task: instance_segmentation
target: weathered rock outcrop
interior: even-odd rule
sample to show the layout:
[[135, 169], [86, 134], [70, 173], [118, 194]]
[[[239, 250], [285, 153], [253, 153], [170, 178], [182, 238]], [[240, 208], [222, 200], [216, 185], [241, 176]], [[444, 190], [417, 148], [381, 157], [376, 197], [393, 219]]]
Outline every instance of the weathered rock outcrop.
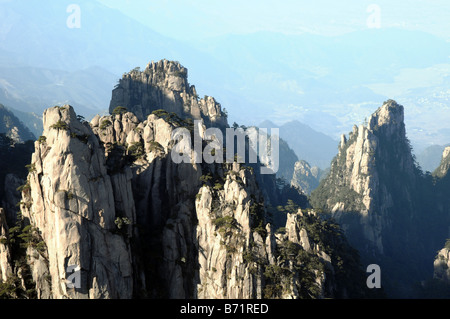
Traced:
[[305, 194], [310, 195], [313, 190], [319, 186], [320, 179], [323, 172], [321, 169], [315, 166], [313, 167], [307, 162], [303, 160], [296, 162], [294, 166], [294, 170], [291, 181], [291, 185], [298, 188], [304, 192]]
[[[130, 298], [134, 297], [167, 298], [311, 298], [347, 296], [347, 284], [335, 275], [339, 260], [349, 260], [349, 271], [360, 271], [358, 265], [341, 252], [346, 251], [352, 256], [349, 247], [336, 249], [337, 254], [329, 249], [340, 241], [314, 213], [288, 215], [285, 231], [276, 234], [267, 219], [266, 207], [252, 168], [237, 163], [213, 164], [175, 163], [170, 156], [173, 145], [170, 136], [182, 121], [169, 122], [154, 114], [141, 123], [131, 112], [93, 119], [92, 123], [80, 123], [71, 106], [49, 108], [44, 114], [44, 138], [36, 142], [30, 172], [22, 194], [21, 210], [24, 224], [29, 225], [26, 253], [29, 272], [38, 298]], [[12, 261], [5, 259], [4, 265], [10, 265]], [[363, 289], [349, 293], [361, 294]]]
[[30, 140], [35, 140], [34, 136], [26, 126], [7, 108], [4, 105], [0, 104], [0, 133], [4, 134], [10, 138], [15, 142], [24, 142]]
[[442, 281], [448, 284], [450, 284], [450, 251], [447, 247], [443, 247], [438, 253], [434, 261], [434, 278]]
[[[132, 282], [131, 257], [127, 241], [123, 235], [117, 233], [115, 221], [117, 217], [115, 198], [123, 198], [122, 194], [127, 192], [126, 185], [119, 184], [114, 188], [114, 182], [107, 173], [104, 151], [89, 126], [79, 122], [71, 106], [51, 108], [45, 111], [43, 118], [44, 126], [43, 139], [35, 144], [35, 152], [32, 158], [32, 169], [28, 177], [28, 187], [23, 193], [24, 202], [21, 206], [23, 216], [39, 233], [46, 246], [44, 253], [48, 258], [48, 264], [40, 262], [31, 265], [34, 276], [47, 272], [51, 278], [51, 290], [50, 297], [57, 298], [131, 298], [133, 289]], [[79, 269], [79, 286], [71, 290], [66, 281], [74, 269]], [[48, 294], [46, 278], [39, 276], [34, 278], [38, 293]], [[130, 223], [134, 223], [134, 204], [131, 197], [130, 202], [122, 203]], [[36, 269], [35, 267], [48, 267], [48, 269]]]
[[416, 165], [406, 133], [404, 121], [404, 107], [389, 99], [372, 115], [366, 125], [355, 126], [348, 137], [342, 136], [338, 154], [333, 161], [330, 173], [312, 194], [312, 203], [314, 207], [323, 209], [331, 214], [343, 227], [351, 243], [358, 248], [364, 260], [368, 263], [375, 263], [383, 266], [389, 277], [401, 278], [402, 285], [390, 286], [391, 282], [385, 281], [391, 293], [398, 297], [411, 296], [411, 286], [414, 282], [426, 279], [430, 275], [429, 266], [434, 258], [434, 254], [448, 234], [448, 213], [442, 200], [438, 200], [438, 187], [434, 185], [431, 176], [424, 175]]
[[[16, 237], [22, 240], [23, 274], [17, 278], [29, 278], [23, 288], [34, 288], [36, 298], [306, 298], [363, 296], [365, 291], [357, 256], [347, 243], [336, 225], [313, 212], [298, 210], [304, 204], [297, 200], [301, 194], [286, 187], [279, 189], [273, 176], [264, 176], [254, 170], [259, 164], [196, 162], [193, 149], [176, 150], [176, 156], [192, 155], [189, 161], [178, 163], [172, 157], [175, 145], [187, 145], [187, 139], [179, 139], [174, 130], [182, 128], [188, 137], [197, 131], [204, 139], [203, 146], [213, 138], [205, 136], [206, 128], [214, 123], [223, 129], [227, 122], [218, 105], [211, 97], [198, 101], [193, 87], [189, 86], [186, 79], [187, 71], [176, 62], [162, 61], [149, 65], [143, 73], [135, 70], [125, 76], [113, 93], [111, 116], [95, 116], [89, 124], [77, 116], [71, 106], [49, 108], [43, 115], [44, 132], [35, 145], [26, 184], [21, 188], [22, 194]], [[282, 213], [273, 207], [286, 204], [289, 215], [279, 218]], [[274, 230], [274, 220], [284, 227]], [[6, 251], [11, 245], [10, 241], [4, 247]], [[269, 213], [268, 202], [273, 206]], [[14, 262], [5, 259], [6, 265]], [[201, 119], [195, 125], [193, 119]]]
[[[391, 225], [390, 211], [394, 208], [393, 189], [403, 192], [405, 202], [412, 202], [410, 186], [415, 184], [415, 180], [417, 173], [406, 136], [404, 121], [404, 108], [390, 99], [370, 117], [367, 125], [354, 126], [349, 138], [342, 136], [338, 154], [332, 163], [330, 174], [313, 194], [313, 201], [332, 213], [336, 218], [343, 219], [342, 214], [354, 212], [358, 214], [362, 228], [362, 236], [381, 254], [384, 250], [382, 232]], [[404, 177], [401, 185], [394, 185], [398, 182], [392, 180], [394, 171], [396, 175]]]
[[438, 167], [433, 173], [436, 177], [442, 178], [446, 176], [449, 171], [450, 167], [450, 147], [446, 147], [443, 152], [440, 165]]
[[[247, 127], [245, 132], [248, 134], [250, 141], [258, 141], [259, 134], [267, 134], [267, 146], [264, 153], [258, 151], [258, 145], [252, 143], [252, 147], [255, 152], [258, 153], [259, 160], [263, 165], [275, 171], [276, 177], [284, 179], [288, 184], [292, 177], [294, 172], [294, 166], [298, 159], [297, 155], [295, 153], [289, 146], [286, 141], [279, 137], [279, 132], [274, 130], [274, 127], [270, 128], [264, 127], [253, 127]], [[275, 149], [271, 147], [271, 135], [278, 135], [278, 152], [276, 170], [275, 168], [274, 157], [270, 150]], [[264, 130], [264, 133], [260, 130]]]
[[[150, 295], [171, 298], [262, 298], [267, 295], [264, 288], [268, 287], [265, 277], [266, 267], [277, 267], [277, 245], [284, 245], [288, 238], [276, 241], [271, 225], [267, 223], [263, 196], [257, 184], [252, 168], [238, 164], [204, 164], [190, 163], [174, 164], [170, 155], [173, 145], [170, 141], [173, 131], [181, 124], [192, 129], [187, 122], [174, 118], [167, 122], [164, 113], [160, 116], [153, 114], [141, 123], [131, 112], [111, 116], [94, 118], [91, 125], [105, 147], [111, 175], [121, 167], [114, 158], [117, 152], [131, 157], [133, 177], [132, 186], [137, 215], [136, 222], [140, 227], [134, 240], [134, 251], [142, 253], [135, 257], [135, 276], [143, 279], [137, 284]], [[273, 297], [300, 297], [287, 285], [268, 294]], [[277, 280], [288, 280], [295, 271], [286, 267], [284, 274], [277, 273]], [[141, 257], [151, 252], [152, 259]], [[206, 131], [204, 126], [198, 132]], [[322, 296], [319, 292], [316, 297]]]
[[7, 222], [9, 225], [13, 225], [16, 223], [17, 209], [17, 205], [21, 200], [21, 192], [17, 190], [24, 184], [24, 180], [15, 174], [7, 174], [5, 177], [4, 193], [2, 203], [2, 207], [4, 208]]
[[9, 235], [8, 232], [8, 226], [6, 222], [6, 216], [3, 209], [0, 207], [0, 283], [6, 281], [12, 272], [11, 264], [11, 256], [9, 247], [7, 243]]
[[138, 119], [142, 121], [155, 110], [163, 109], [170, 113], [172, 112], [183, 118], [189, 117], [195, 119], [203, 119], [207, 126], [225, 127], [227, 120], [226, 114], [222, 110], [220, 104], [216, 102], [214, 98], [206, 96], [200, 100], [194, 87], [187, 82], [188, 70], [177, 62], [162, 60], [161, 61], [149, 63], [144, 71], [141, 72], [137, 69], [123, 75], [113, 92], [110, 104], [110, 113], [112, 114], [115, 108], [119, 106], [125, 107], [136, 115]]

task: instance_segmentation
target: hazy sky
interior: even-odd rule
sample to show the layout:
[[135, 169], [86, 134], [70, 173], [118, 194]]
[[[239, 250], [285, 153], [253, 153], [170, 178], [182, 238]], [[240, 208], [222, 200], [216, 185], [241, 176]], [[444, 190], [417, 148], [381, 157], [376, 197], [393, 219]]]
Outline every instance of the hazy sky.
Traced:
[[[0, 0], [0, 3], [10, 3], [14, 14], [0, 9], [0, 36], [11, 41], [0, 41], [0, 48], [9, 52], [18, 52], [10, 59], [39, 67], [63, 69], [98, 66], [119, 75], [136, 66], [144, 67], [149, 61], [164, 58], [178, 60], [189, 69], [190, 82], [196, 85], [199, 92], [216, 97], [239, 123], [254, 124], [268, 118], [282, 123], [288, 120], [298, 119], [333, 136], [347, 130], [368, 116], [387, 98], [393, 98], [408, 106], [407, 121], [414, 138], [424, 136], [422, 129], [433, 130], [427, 140], [448, 142], [450, 135], [448, 129], [450, 101], [450, 49], [450, 0], [256, 0]], [[70, 17], [66, 7], [70, 4], [80, 7], [81, 28], [72, 28], [67, 25]], [[120, 11], [164, 36], [160, 37], [114, 11], [105, 9], [99, 3]], [[350, 33], [341, 37], [303, 36], [280, 36], [280, 33], [290, 35], [309, 33], [331, 36]], [[258, 31], [277, 32], [242, 36], [217, 37], [232, 34], [250, 34]], [[105, 104], [109, 103], [110, 87], [105, 88]], [[248, 123], [248, 115], [254, 118], [255, 123]], [[259, 112], [243, 111], [258, 108]]]
[[367, 28], [367, 21], [375, 11], [369, 11], [374, 8], [379, 12], [380, 27], [399, 27], [429, 32], [450, 40], [450, 0], [410, 0], [406, 1], [380, 0], [343, 0], [339, 1], [325, 0], [306, 1], [302, 0], [229, 0], [225, 1], [199, 0], [99, 0], [104, 4], [118, 9], [145, 24], [160, 33], [177, 39], [194, 40], [229, 33], [249, 33], [262, 30], [279, 32], [290, 34], [309, 32], [331, 35], [360, 29]]

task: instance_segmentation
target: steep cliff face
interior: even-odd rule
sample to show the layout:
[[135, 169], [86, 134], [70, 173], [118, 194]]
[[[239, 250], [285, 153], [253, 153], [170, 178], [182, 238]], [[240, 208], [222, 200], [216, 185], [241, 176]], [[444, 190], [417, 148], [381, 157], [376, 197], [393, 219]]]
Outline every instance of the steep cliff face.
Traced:
[[[193, 238], [195, 229], [195, 200], [200, 184], [199, 180], [202, 175], [202, 167], [195, 163], [184, 163], [176, 164], [171, 157], [171, 150], [174, 144], [171, 136], [174, 130], [184, 125], [188, 128], [192, 128], [189, 123], [174, 117], [166, 121], [163, 115], [159, 116], [151, 114], [141, 123], [133, 113], [126, 113], [94, 118], [91, 123], [93, 130], [97, 135], [105, 148], [108, 173], [113, 180], [118, 179], [117, 185], [127, 184], [132, 191], [118, 202], [130, 201], [135, 208], [137, 228], [128, 230], [131, 236], [135, 277], [135, 291], [140, 291], [152, 297], [183, 298], [194, 296], [194, 289], [196, 254]], [[130, 179], [119, 180], [123, 170], [129, 171]], [[124, 208], [119, 210], [128, 211]]]
[[161, 109], [178, 114], [181, 118], [190, 117], [196, 119], [203, 119], [207, 126], [213, 126], [224, 127], [227, 121], [226, 114], [222, 112], [220, 104], [216, 102], [214, 98], [206, 96], [200, 100], [194, 86], [190, 85], [187, 80], [188, 70], [176, 62], [165, 60], [149, 63], [144, 71], [140, 71], [137, 69], [123, 75], [113, 92], [110, 104], [110, 113], [112, 113], [117, 106], [125, 107], [136, 115], [138, 119], [142, 121], [155, 110]]
[[294, 163], [294, 169], [291, 180], [291, 185], [298, 188], [304, 192], [305, 194], [310, 195], [312, 191], [318, 187], [321, 178], [324, 171], [317, 167], [316, 166], [312, 167], [307, 161], [301, 160]]
[[[366, 125], [355, 126], [348, 137], [342, 136], [338, 154], [333, 161], [329, 175], [312, 194], [313, 206], [321, 208], [331, 213], [339, 222], [345, 230], [352, 244], [359, 249], [365, 260], [384, 265], [389, 277], [405, 278], [403, 284], [396, 287], [405, 290], [395, 292], [405, 295], [407, 286], [413, 281], [422, 279], [431, 272], [430, 267], [436, 250], [448, 234], [446, 225], [448, 218], [444, 212], [437, 210], [435, 191], [431, 178], [423, 174], [416, 166], [406, 134], [404, 122], [404, 107], [389, 99], [372, 115]], [[408, 264], [407, 271], [401, 269], [402, 264]]]
[[6, 281], [12, 272], [11, 265], [10, 266], [11, 260], [11, 256], [9, 247], [7, 244], [7, 240], [9, 236], [9, 230], [8, 226], [6, 222], [6, 215], [1, 207], [0, 210], [0, 283]]
[[[364, 293], [360, 286], [358, 290], [338, 278], [338, 260], [348, 260], [349, 272], [360, 271], [350, 248], [330, 250], [330, 242], [322, 242], [321, 236], [336, 243], [340, 235], [313, 228], [321, 224], [320, 218], [298, 213], [288, 215], [285, 230], [276, 234], [268, 221], [264, 200], [251, 167], [237, 163], [217, 164], [175, 163], [169, 155], [173, 146], [170, 137], [182, 121], [170, 122], [154, 114], [141, 123], [131, 112], [97, 118], [90, 123], [81, 123], [70, 106], [51, 108], [44, 113], [44, 137], [37, 141], [21, 205], [24, 225], [30, 225], [30, 239], [26, 249], [27, 265], [38, 298], [121, 298], [144, 297], [159, 298], [313, 298], [341, 296]], [[68, 280], [74, 268], [79, 270], [78, 286], [72, 287]]]
[[[406, 137], [404, 122], [404, 113], [403, 106], [397, 104], [393, 101], [388, 101], [371, 116], [367, 125], [354, 126], [353, 130], [348, 137], [342, 136], [338, 154], [332, 163], [331, 171], [328, 177], [314, 194], [313, 199], [316, 205], [320, 205], [339, 219], [342, 219], [345, 212], [357, 212], [363, 228], [362, 235], [380, 254], [384, 249], [382, 231], [390, 225], [391, 221], [390, 210], [394, 209], [393, 190], [404, 192], [405, 202], [411, 202], [411, 195], [409, 187], [413, 184], [416, 176], [416, 170]], [[397, 186], [393, 175], [389, 176], [393, 171], [395, 175], [404, 177]]]
[[446, 147], [443, 152], [440, 164], [433, 173], [433, 175], [437, 176], [438, 178], [442, 178], [446, 176], [450, 168], [450, 147]]
[[21, 195], [16, 189], [20, 186], [24, 184], [23, 180], [25, 180], [28, 173], [26, 165], [30, 164], [31, 155], [34, 150], [34, 142], [30, 140], [24, 143], [20, 143], [3, 134], [0, 134], [0, 207], [4, 208], [8, 225], [15, 225], [15, 218], [17, 211], [16, 204], [20, 201]]
[[[189, 136], [198, 131], [205, 143], [212, 140], [204, 134], [210, 124], [227, 125], [219, 106], [210, 98], [198, 102], [190, 109], [178, 109], [195, 90], [187, 84], [185, 69], [175, 62], [162, 61], [148, 66], [144, 72], [133, 71], [124, 77], [113, 93], [113, 101], [122, 98], [127, 109], [114, 106], [110, 116], [95, 116], [89, 124], [77, 116], [71, 106], [56, 107], [46, 110], [43, 117], [44, 132], [35, 145], [26, 183], [21, 188], [20, 213], [13, 232], [2, 229], [1, 263], [3, 276], [8, 273], [7, 267], [20, 257], [21, 269], [11, 267], [12, 274], [19, 280], [8, 286], [32, 293], [31, 298], [289, 298], [360, 297], [365, 295], [365, 283], [356, 254], [346, 242], [337, 225], [312, 211], [299, 209], [305, 206], [304, 196], [289, 187], [279, 187], [273, 175], [261, 175], [256, 168], [260, 164], [195, 162], [194, 149], [183, 150], [192, 160], [178, 163], [172, 159], [175, 143], [184, 145], [188, 140], [175, 138], [176, 129], [184, 128]], [[153, 104], [140, 103], [154, 99], [159, 103], [153, 112]], [[273, 207], [286, 204], [282, 212]], [[196, 117], [202, 122], [193, 124]]]
[[[91, 124], [94, 130], [106, 147], [110, 175], [118, 168], [115, 160], [117, 147], [125, 146], [122, 150], [131, 157], [133, 195], [136, 208], [136, 223], [140, 226], [132, 240], [135, 264], [135, 276], [142, 279], [135, 284], [148, 296], [174, 298], [252, 298], [277, 297], [290, 298], [332, 296], [336, 290], [322, 292], [325, 279], [320, 260], [307, 273], [311, 281], [299, 282], [303, 279], [297, 273], [300, 266], [296, 269], [280, 256], [279, 248], [291, 244], [296, 252], [301, 250], [297, 242], [290, 243], [289, 238], [276, 238], [271, 225], [266, 219], [267, 212], [264, 206], [264, 197], [257, 183], [257, 178], [250, 166], [233, 163], [216, 164], [194, 163], [174, 164], [170, 155], [173, 144], [170, 139], [174, 129], [184, 125], [189, 129], [190, 123], [173, 117], [169, 123], [165, 119], [165, 114], [148, 116], [147, 121], [141, 122], [131, 113], [95, 118]], [[304, 292], [300, 295], [298, 291], [307, 291], [307, 287], [312, 288], [319, 287], [309, 294]], [[296, 238], [300, 229], [292, 229], [290, 233]], [[318, 246], [314, 254], [321, 254]], [[198, 131], [205, 132], [204, 125]], [[107, 126], [101, 123], [112, 123]], [[298, 278], [292, 283], [293, 277]]]
[[[278, 136], [278, 166], [275, 174], [277, 178], [283, 179], [288, 183], [291, 179], [294, 172], [294, 166], [298, 159], [297, 155], [295, 153], [283, 139]], [[267, 141], [267, 145], [265, 155], [258, 154], [260, 162], [264, 165], [273, 169], [273, 158], [271, 152], [271, 135], [279, 135], [279, 131], [271, 130], [276, 127], [253, 127], [246, 128], [246, 132], [250, 138], [251, 141], [257, 141], [260, 129], [262, 129], [268, 134]], [[256, 154], [258, 151], [258, 145], [251, 145]]]
[[19, 142], [22, 143], [29, 140], [35, 140], [35, 137], [25, 125], [7, 108], [4, 105], [0, 104], [0, 133], [4, 134], [10, 138], [15, 142]]
[[[448, 195], [448, 191], [450, 187], [450, 176], [449, 172], [450, 164], [450, 147], [446, 147], [443, 152], [440, 165], [433, 173], [435, 181], [434, 197], [436, 202], [436, 210], [445, 216], [450, 216], [450, 199]], [[448, 221], [449, 217], [445, 223], [448, 228], [447, 240], [443, 248], [439, 250], [433, 264], [434, 270], [434, 278], [438, 280], [446, 286], [447, 291], [450, 284], [450, 273], [449, 269], [450, 265], [450, 242], [448, 238], [450, 238], [450, 224]]]
[[[115, 199], [120, 198], [127, 192], [126, 185], [119, 184], [115, 189], [116, 181], [107, 174], [104, 152], [88, 124], [80, 124], [72, 107], [66, 106], [52, 108], [45, 111], [43, 118], [44, 126], [43, 139], [35, 143], [35, 152], [32, 157], [30, 173], [27, 182], [28, 187], [24, 190], [21, 208], [24, 218], [37, 230], [46, 246], [39, 254], [28, 251], [31, 258], [40, 261], [30, 264], [39, 296], [56, 298], [128, 298], [132, 296], [132, 283], [131, 260], [127, 239], [117, 233]], [[79, 287], [69, 289], [66, 280], [74, 269], [79, 269]], [[125, 211], [130, 222], [134, 222], [134, 206], [132, 201]], [[39, 275], [47, 272], [51, 280]], [[122, 179], [126, 180], [127, 175], [124, 171]], [[39, 255], [44, 257], [45, 262], [41, 262]]]
[[434, 261], [434, 278], [435, 278], [444, 282], [448, 284], [450, 284], [450, 251], [447, 244], [447, 247], [442, 248], [438, 253]]

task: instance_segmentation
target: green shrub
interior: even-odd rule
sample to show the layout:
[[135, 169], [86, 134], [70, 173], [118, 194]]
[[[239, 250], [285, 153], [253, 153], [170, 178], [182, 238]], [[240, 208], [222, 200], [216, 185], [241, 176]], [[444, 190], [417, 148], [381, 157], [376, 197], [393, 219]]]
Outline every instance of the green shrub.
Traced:
[[145, 154], [144, 146], [142, 142], [134, 142], [136, 143], [132, 143], [130, 147], [128, 149], [128, 154], [132, 156], [133, 158], [138, 159], [144, 156]]
[[125, 227], [123, 226], [127, 226], [131, 224], [131, 221], [126, 217], [118, 217], [115, 219], [115, 223], [118, 229], [121, 230]]
[[82, 123], [86, 122], [85, 117], [81, 115], [77, 115], [77, 120]]
[[17, 299], [23, 294], [23, 290], [21, 287], [21, 280], [15, 275], [11, 276], [9, 276], [7, 280], [4, 282], [0, 282], [0, 299]]
[[215, 219], [213, 223], [217, 228], [226, 227], [230, 227], [230, 228], [235, 226], [235, 219], [231, 216], [226, 216], [224, 217], [220, 217]]
[[256, 262], [256, 258], [253, 253], [249, 250], [247, 250], [243, 252], [243, 259], [244, 263], [250, 264], [254, 262]]
[[180, 127], [180, 126], [184, 126], [189, 127], [189, 122], [187, 122], [179, 117], [176, 113], [172, 112], [166, 112], [168, 111], [161, 109], [159, 109], [154, 111], [151, 113], [163, 119], [170, 124]]
[[220, 183], [216, 182], [213, 188], [213, 189], [218, 191], [223, 189], [224, 187], [224, 185]]
[[252, 230], [255, 231], [264, 238], [266, 237], [267, 233], [266, 229], [265, 228], [265, 213], [264, 204], [261, 202], [256, 201], [253, 197], [254, 202], [253, 203], [250, 207], [251, 227]]
[[[224, 217], [219, 217], [213, 220], [213, 224], [215, 225], [219, 232], [223, 237], [231, 236], [232, 234], [232, 230], [234, 229], [238, 229], [237, 225], [237, 221], [231, 216], [226, 216]], [[227, 245], [227, 252], [234, 252], [235, 247], [233, 247], [229, 245], [228, 247]]]
[[110, 120], [106, 119], [102, 121], [99, 128], [102, 130], [104, 130], [108, 127], [112, 125], [112, 122]]
[[58, 120], [55, 124], [51, 125], [50, 128], [60, 130], [68, 130], [69, 128], [67, 124], [67, 123], [64, 122], [60, 120]]
[[117, 106], [112, 112], [112, 115], [120, 115], [124, 114], [128, 112], [128, 109], [125, 107], [121, 106]]
[[75, 196], [74, 194], [69, 191], [65, 191], [67, 192], [65, 193], [67, 197], [68, 200], [72, 200]]
[[26, 184], [19, 186], [16, 190], [19, 192], [28, 192], [31, 188], [29, 181], [27, 181]]
[[164, 117], [168, 116], [169, 113], [165, 110], [163, 109], [159, 109], [154, 111], [153, 110], [152, 114], [156, 115], [156, 116], [164, 118]]
[[200, 181], [204, 184], [208, 183], [212, 178], [211, 174], [208, 173], [208, 174], [200, 176], [199, 181]]
[[445, 244], [445, 248], [450, 249], [450, 239], [447, 239]]
[[152, 152], [164, 152], [164, 148], [161, 144], [157, 142], [152, 140], [153, 141], [148, 141], [149, 147], [149, 151]]
[[29, 164], [25, 166], [28, 170], [29, 173], [31, 173], [35, 171], [36, 171], [35, 164], [33, 163], [31, 164]]

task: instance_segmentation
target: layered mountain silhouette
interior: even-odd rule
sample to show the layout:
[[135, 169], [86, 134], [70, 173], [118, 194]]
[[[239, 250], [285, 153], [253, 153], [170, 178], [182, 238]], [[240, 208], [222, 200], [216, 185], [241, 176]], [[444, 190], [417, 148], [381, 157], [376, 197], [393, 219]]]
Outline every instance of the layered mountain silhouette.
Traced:
[[270, 128], [279, 128], [280, 133], [280, 137], [286, 141], [295, 153], [299, 159], [307, 161], [311, 165], [324, 169], [328, 168], [336, 152], [339, 143], [329, 136], [313, 129], [308, 125], [300, 122], [296, 120], [284, 123], [285, 124], [279, 126], [268, 120], [259, 123], [259, 127]]

